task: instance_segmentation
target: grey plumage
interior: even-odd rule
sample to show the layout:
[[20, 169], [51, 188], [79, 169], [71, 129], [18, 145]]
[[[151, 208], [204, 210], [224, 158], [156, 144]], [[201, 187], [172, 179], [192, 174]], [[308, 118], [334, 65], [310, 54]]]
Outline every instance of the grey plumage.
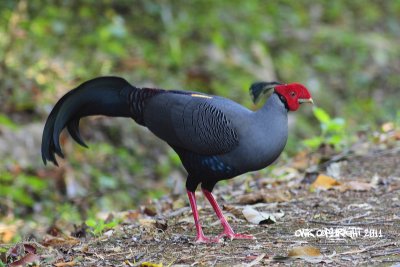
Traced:
[[144, 120], [147, 126], [152, 132], [172, 146], [188, 150], [203, 155], [209, 155], [226, 153], [232, 150], [238, 143], [237, 133], [232, 123], [218, 107], [220, 100], [216, 97], [208, 98], [196, 96], [191, 96], [194, 94], [175, 94], [171, 93], [156, 96], [148, 101], [144, 114]]
[[57, 164], [55, 154], [64, 157], [59, 141], [59, 136], [63, 128], [67, 127], [73, 139], [82, 145], [86, 146], [79, 133], [79, 122], [82, 117], [96, 115], [131, 117], [138, 123], [146, 127], [157, 136], [169, 144], [179, 155], [188, 173], [187, 189], [194, 191], [199, 184], [210, 192], [219, 180], [228, 179], [243, 173], [263, 168], [273, 162], [279, 155], [285, 146], [287, 138], [287, 110], [281, 99], [274, 93], [267, 101], [263, 108], [254, 112], [233, 101], [221, 97], [186, 91], [172, 91], [160, 89], [136, 88], [123, 79], [115, 77], [102, 77], [84, 83], [61, 98], [50, 114], [44, 129], [42, 144], [42, 156], [45, 163], [49, 160]]

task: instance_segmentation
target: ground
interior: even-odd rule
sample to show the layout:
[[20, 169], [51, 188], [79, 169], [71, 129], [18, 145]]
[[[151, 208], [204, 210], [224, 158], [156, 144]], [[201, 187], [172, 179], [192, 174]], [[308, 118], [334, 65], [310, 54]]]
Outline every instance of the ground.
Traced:
[[[31, 240], [23, 243], [7, 252], [8, 261], [12, 260], [12, 254], [22, 254], [30, 252], [44, 265], [67, 266], [138, 266], [144, 263], [155, 266], [171, 266], [275, 266], [308, 265], [313, 262], [320, 262], [330, 266], [362, 265], [367, 266], [392, 266], [396, 263], [400, 263], [400, 168], [400, 151], [397, 146], [385, 149], [369, 148], [359, 154], [350, 152], [332, 158], [325, 165], [329, 168], [318, 168], [315, 173], [305, 175], [301, 172], [293, 171], [302, 162], [294, 160], [289, 164], [278, 169], [286, 168], [285, 174], [279, 178], [254, 177], [252, 182], [247, 181], [219, 186], [214, 192], [223, 206], [229, 220], [236, 231], [253, 234], [257, 240], [226, 240], [217, 244], [194, 244], [195, 230], [192, 222], [190, 208], [182, 201], [183, 195], [177, 201], [184, 204], [177, 208], [171, 208], [174, 204], [159, 201], [141, 211], [133, 211], [113, 215], [124, 217], [124, 221], [114, 228], [96, 236], [91, 235], [87, 229], [78, 227], [71, 237], [69, 233], [61, 233], [55, 228], [51, 235], [44, 236], [42, 240]], [[270, 223], [258, 225], [249, 223], [243, 215], [242, 211], [246, 205], [260, 211], [272, 213], [284, 213], [283, 217], [276, 219], [276, 223]], [[215, 215], [209, 206], [200, 198], [199, 202], [200, 214], [206, 234], [215, 236], [221, 231]], [[322, 172], [326, 175], [335, 176], [336, 185], [326, 190], [311, 187]]]

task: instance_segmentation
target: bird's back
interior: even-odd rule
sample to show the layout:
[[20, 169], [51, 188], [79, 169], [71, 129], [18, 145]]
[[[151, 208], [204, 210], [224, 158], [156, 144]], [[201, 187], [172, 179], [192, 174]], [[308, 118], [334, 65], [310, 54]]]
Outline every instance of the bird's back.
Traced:
[[172, 146], [199, 154], [204, 155], [210, 155], [223, 154], [228, 152], [235, 148], [239, 143], [238, 136], [238, 125], [236, 125], [240, 116], [252, 112], [230, 100], [220, 97], [194, 93], [188, 94], [165, 93], [152, 97], [146, 104], [144, 111], [144, 117], [145, 125], [156, 135]]

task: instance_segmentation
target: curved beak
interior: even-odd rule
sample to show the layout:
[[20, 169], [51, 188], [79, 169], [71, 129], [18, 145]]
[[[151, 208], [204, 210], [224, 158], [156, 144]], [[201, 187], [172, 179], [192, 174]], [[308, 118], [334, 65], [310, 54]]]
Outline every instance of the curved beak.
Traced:
[[312, 98], [304, 99], [300, 99], [299, 97], [298, 101], [300, 104], [305, 103], [309, 103], [314, 104], [313, 99]]

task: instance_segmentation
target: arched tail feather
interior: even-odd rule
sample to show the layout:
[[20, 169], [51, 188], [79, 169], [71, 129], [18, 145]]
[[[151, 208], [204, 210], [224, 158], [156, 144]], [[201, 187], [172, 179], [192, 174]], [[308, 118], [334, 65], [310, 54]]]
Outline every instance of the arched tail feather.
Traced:
[[134, 103], [130, 103], [129, 100], [134, 100], [128, 96], [138, 89], [131, 85], [124, 79], [116, 77], [100, 77], [86, 82], [64, 95], [56, 104], [50, 114], [47, 120], [43, 131], [41, 152], [43, 161], [46, 164], [48, 160], [58, 166], [55, 154], [64, 158], [59, 139], [60, 133], [66, 127], [74, 140], [82, 146], [87, 147], [82, 138], [79, 131], [79, 122], [82, 117], [93, 115], [102, 115], [118, 117], [135, 117], [136, 115], [132, 113]]
[[75, 120], [71, 120], [67, 125], [68, 132], [69, 132], [71, 136], [77, 143], [86, 148], [88, 148], [87, 144], [84, 142], [80, 134], [79, 128], [79, 124], [80, 120], [78, 119], [73, 119]]

